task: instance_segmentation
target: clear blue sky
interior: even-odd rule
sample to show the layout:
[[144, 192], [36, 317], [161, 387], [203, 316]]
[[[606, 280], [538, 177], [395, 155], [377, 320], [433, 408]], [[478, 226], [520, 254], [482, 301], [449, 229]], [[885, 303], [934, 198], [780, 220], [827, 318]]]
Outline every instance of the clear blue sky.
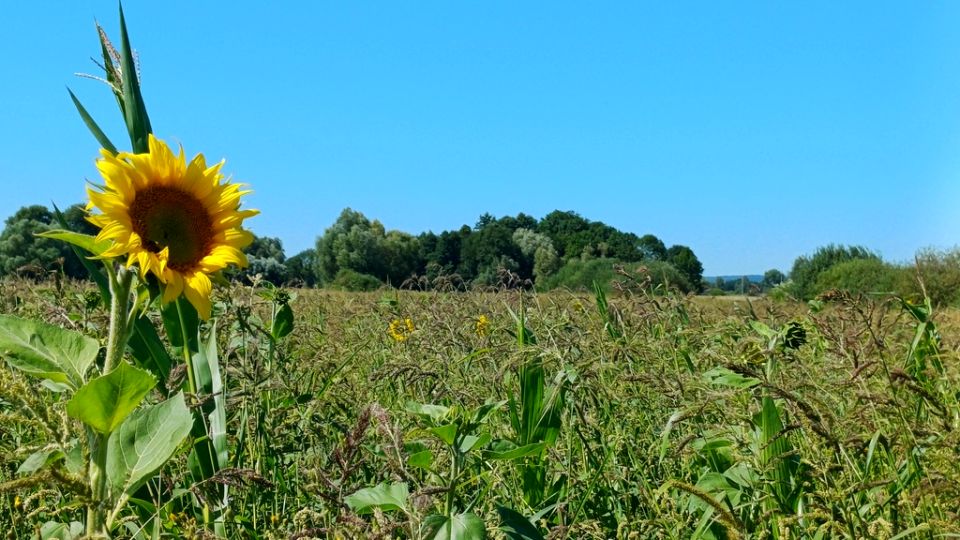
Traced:
[[[907, 261], [922, 246], [952, 247], [960, 239], [960, 2], [634, 2], [612, 3], [552, 2], [149, 2], [129, 0], [125, 7], [132, 41], [140, 56], [145, 100], [157, 135], [213, 159], [227, 158], [226, 171], [255, 190], [248, 203], [263, 213], [248, 222], [256, 234], [281, 237], [289, 256], [310, 246], [347, 205], [393, 228], [415, 233], [472, 225], [480, 214], [513, 215], [522, 211], [539, 218], [554, 209], [569, 210], [638, 234], [653, 233], [669, 244], [689, 244], [702, 260], [706, 274], [760, 273], [769, 268], [788, 270], [794, 258], [829, 242], [866, 245], [893, 261]], [[99, 56], [94, 18], [117, 37], [116, 1], [5, 2], [0, 43], [0, 219], [32, 203], [67, 205], [84, 199], [84, 178], [96, 179], [97, 145], [75, 113], [64, 86], [72, 88], [118, 145], [129, 146], [108, 88], [72, 74], [98, 71], [88, 58]]]

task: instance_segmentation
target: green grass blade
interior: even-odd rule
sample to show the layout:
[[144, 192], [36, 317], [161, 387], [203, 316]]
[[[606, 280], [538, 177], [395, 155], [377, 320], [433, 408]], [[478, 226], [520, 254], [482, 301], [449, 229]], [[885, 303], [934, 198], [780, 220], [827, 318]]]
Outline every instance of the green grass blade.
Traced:
[[114, 154], [117, 154], [117, 149], [98, 125], [72, 91], [68, 87], [68, 92], [77, 110], [85, 124], [103, 148]]
[[128, 37], [122, 6], [120, 10], [121, 53], [121, 69], [123, 100], [123, 110], [134, 153], [145, 153], [149, 151], [148, 144], [148, 135], [153, 132], [142, 96], [136, 71], [136, 67]]

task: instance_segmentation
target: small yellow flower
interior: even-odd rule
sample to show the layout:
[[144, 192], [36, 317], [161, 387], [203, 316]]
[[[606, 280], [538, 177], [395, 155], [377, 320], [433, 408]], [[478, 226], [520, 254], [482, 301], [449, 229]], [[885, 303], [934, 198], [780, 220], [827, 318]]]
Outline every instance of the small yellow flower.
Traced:
[[240, 200], [247, 192], [240, 185], [226, 181], [220, 172], [223, 162], [208, 167], [203, 154], [198, 154], [188, 164], [182, 149], [176, 156], [165, 143], [150, 134], [148, 142], [150, 152], [139, 154], [122, 152], [116, 155], [104, 149], [96, 165], [104, 180], [104, 187], [89, 187], [87, 211], [98, 210], [87, 218], [100, 229], [96, 240], [112, 240], [113, 244], [101, 257], [126, 257], [126, 267], [138, 265], [142, 277], [152, 272], [163, 285], [162, 302], [167, 303], [183, 294], [205, 320], [211, 316], [211, 283], [209, 276], [231, 265], [247, 266], [247, 258], [241, 250], [253, 241], [252, 234], [242, 228], [242, 221], [257, 214], [256, 210], [240, 209]]
[[397, 342], [402, 342], [408, 339], [415, 329], [413, 322], [409, 317], [404, 319], [395, 319], [389, 324], [388, 331], [389, 335]]
[[16, 511], [17, 510], [21, 509], [23, 503], [19, 495], [18, 495], [14, 497], [13, 506]]
[[475, 332], [477, 336], [482, 337], [487, 336], [488, 332], [489, 320], [485, 314], [480, 314], [475, 323]]
[[272, 514], [270, 517], [271, 524], [274, 526], [278, 525], [280, 520], [279, 516], [276, 514]]

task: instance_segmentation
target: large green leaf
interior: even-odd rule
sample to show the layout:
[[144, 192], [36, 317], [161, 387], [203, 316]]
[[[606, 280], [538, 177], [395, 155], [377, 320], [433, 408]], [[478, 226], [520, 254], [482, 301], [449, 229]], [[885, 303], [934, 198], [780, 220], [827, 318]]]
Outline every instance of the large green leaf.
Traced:
[[497, 511], [501, 519], [501, 523], [500, 528], [510, 540], [543, 540], [543, 536], [539, 531], [528, 519], [518, 512], [510, 508], [502, 506], [498, 506]]
[[382, 483], [372, 488], [364, 488], [344, 498], [345, 503], [357, 514], [366, 514], [371, 513], [376, 509], [383, 511], [395, 510], [399, 509], [406, 513], [408, 509], [407, 505], [409, 496], [407, 483]]
[[115, 430], [140, 403], [146, 395], [156, 384], [156, 377], [123, 361], [118, 366], [108, 374], [92, 380], [79, 389], [67, 405], [67, 411], [70, 416], [80, 420], [100, 433], [108, 434]]
[[97, 241], [95, 236], [61, 229], [55, 229], [38, 233], [37, 236], [59, 240], [78, 247], [96, 256], [99, 256], [113, 245], [112, 240], [105, 240]]
[[412, 401], [407, 401], [405, 405], [405, 410], [418, 416], [432, 425], [436, 425], [450, 413], [450, 408], [442, 405], [424, 404]]
[[433, 538], [435, 540], [482, 540], [486, 538], [486, 529], [483, 520], [474, 514], [469, 512], [452, 516], [443, 523], [437, 531]]
[[72, 522], [68, 524], [49, 521], [39, 528], [39, 540], [73, 540], [83, 537], [83, 524], [79, 522]]
[[201, 395], [211, 395], [212, 399], [206, 401], [200, 413], [206, 415], [206, 422], [196, 422], [194, 433], [200, 437], [195, 448], [195, 456], [204, 470], [203, 479], [208, 478], [228, 465], [228, 452], [226, 432], [226, 407], [222, 376], [220, 370], [217, 347], [216, 324], [211, 324], [209, 335], [198, 352], [192, 355], [193, 373], [197, 390]]
[[293, 330], [295, 318], [292, 309], [288, 303], [283, 303], [275, 315], [271, 328], [271, 335], [274, 341], [278, 341], [289, 334]]
[[109, 438], [107, 449], [107, 472], [108, 480], [115, 494], [124, 493], [128, 495], [132, 494], [162, 466], [166, 463], [189, 433], [194, 419], [185, 404], [182, 392], [158, 404], [140, 409], [131, 414]]
[[68, 384], [75, 389], [83, 384], [85, 373], [94, 361], [99, 350], [99, 345], [97, 341], [82, 334], [44, 323], [0, 314], [0, 355], [12, 366], [30, 375]]

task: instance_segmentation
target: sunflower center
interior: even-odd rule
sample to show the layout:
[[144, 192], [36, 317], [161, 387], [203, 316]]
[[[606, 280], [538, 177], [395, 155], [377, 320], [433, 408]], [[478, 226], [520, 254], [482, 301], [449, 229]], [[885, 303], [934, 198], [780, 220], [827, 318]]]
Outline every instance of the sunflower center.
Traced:
[[178, 271], [191, 271], [208, 254], [213, 241], [214, 230], [209, 214], [201, 201], [191, 194], [177, 188], [165, 186], [154, 186], [138, 191], [129, 210], [133, 230], [141, 237], [143, 247], [152, 253], [159, 253], [165, 248], [169, 249], [168, 267]]

